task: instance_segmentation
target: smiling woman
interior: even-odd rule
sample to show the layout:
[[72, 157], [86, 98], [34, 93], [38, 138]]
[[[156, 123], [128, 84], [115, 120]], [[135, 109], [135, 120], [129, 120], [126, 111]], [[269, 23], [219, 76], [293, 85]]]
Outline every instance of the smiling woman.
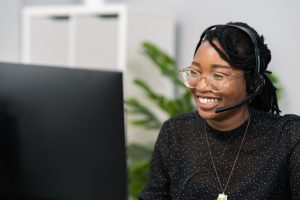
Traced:
[[[246, 96], [246, 83], [244, 78], [243, 80], [243, 70], [232, 67], [220, 57], [217, 51], [212, 47], [208, 41], [204, 41], [197, 51], [195, 55], [190, 69], [197, 72], [201, 78], [196, 81], [192, 79], [191, 84], [195, 87], [190, 87], [194, 99], [197, 105], [198, 111], [201, 116], [206, 119], [208, 124], [214, 126], [214, 121], [219, 119], [217, 124], [215, 126], [221, 130], [232, 129], [240, 125], [244, 121], [241, 121], [242, 115], [249, 115], [245, 104], [233, 110], [221, 113], [215, 113], [216, 108], [234, 104], [236, 102], [242, 101]], [[220, 48], [221, 48], [218, 41], [214, 40], [214, 44]], [[205, 77], [205, 81], [201, 80]]]
[[148, 179], [148, 185], [140, 196], [141, 200], [156, 199], [216, 199], [220, 200], [233, 199], [250, 199], [267, 200], [276, 199], [289, 200], [300, 199], [300, 117], [293, 115], [279, 116], [280, 111], [277, 104], [276, 89], [265, 73], [271, 58], [271, 53], [264, 41], [263, 36], [259, 36], [255, 30], [246, 24], [238, 22], [212, 26], [206, 29], [201, 36], [196, 48], [193, 60], [190, 66], [179, 70], [183, 81], [190, 91], [197, 106], [197, 112], [189, 113], [172, 118], [165, 122], [158, 137], [155, 147]]

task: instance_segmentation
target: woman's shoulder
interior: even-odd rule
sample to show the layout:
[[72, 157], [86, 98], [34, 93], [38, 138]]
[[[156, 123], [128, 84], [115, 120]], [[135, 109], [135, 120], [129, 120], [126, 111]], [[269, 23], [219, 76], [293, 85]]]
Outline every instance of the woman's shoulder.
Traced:
[[285, 135], [286, 133], [292, 137], [290, 138], [293, 145], [292, 144], [293, 148], [296, 144], [299, 144], [300, 140], [300, 117], [298, 115], [292, 114], [287, 114], [283, 116], [284, 122], [284, 128], [283, 128]]
[[300, 116], [299, 116], [295, 114], [283, 114], [285, 115], [274, 114], [267, 112], [257, 110], [253, 109], [251, 109], [252, 116], [257, 119], [263, 121], [271, 121], [274, 123], [281, 124], [279, 123], [287, 124], [291, 123], [298, 124], [300, 125]]
[[281, 135], [285, 137], [289, 137], [292, 141], [294, 143], [296, 143], [300, 141], [300, 116], [299, 116], [295, 114], [289, 114], [279, 115], [261, 111], [255, 110], [251, 110], [252, 114], [257, 125], [263, 129], [263, 127], [269, 128], [273, 128], [277, 130], [281, 133]]

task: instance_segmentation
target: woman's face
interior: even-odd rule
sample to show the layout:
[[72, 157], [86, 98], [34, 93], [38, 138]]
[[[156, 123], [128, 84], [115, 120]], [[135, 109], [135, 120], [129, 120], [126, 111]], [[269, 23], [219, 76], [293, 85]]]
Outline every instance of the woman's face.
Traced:
[[[206, 84], [204, 78], [200, 79], [199, 80], [195, 88], [191, 90], [194, 100], [196, 103], [198, 111], [202, 118], [207, 120], [211, 120], [218, 121], [230, 118], [231, 115], [241, 114], [246, 105], [244, 105], [232, 110], [220, 113], [215, 113], [216, 108], [230, 106], [241, 101], [245, 98], [246, 94], [246, 85], [245, 81], [244, 76], [240, 76], [237, 78], [228, 80], [227, 87], [221, 92], [214, 92], [209, 89]], [[242, 70], [231, 67], [226, 61], [221, 58], [216, 50], [210, 45], [208, 41], [203, 41], [201, 45], [198, 49], [195, 55], [192, 63], [191, 68], [198, 71], [203, 78], [208, 74], [217, 72], [225, 75], [230, 77], [239, 74], [243, 74]], [[222, 50], [222, 48], [218, 42], [219, 41], [214, 40], [215, 45]]]

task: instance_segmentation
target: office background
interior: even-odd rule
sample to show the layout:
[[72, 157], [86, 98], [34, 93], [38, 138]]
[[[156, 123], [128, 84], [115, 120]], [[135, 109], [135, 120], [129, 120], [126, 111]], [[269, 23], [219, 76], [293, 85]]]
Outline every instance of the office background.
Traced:
[[[294, 113], [300, 115], [300, 105], [297, 100], [300, 99], [299, 84], [300, 65], [299, 62], [300, 42], [300, 27], [299, 23], [300, 15], [300, 1], [296, 0], [250, 0], [246, 1], [234, 0], [133, 0], [104, 0], [106, 4], [115, 3], [123, 3], [132, 6], [164, 12], [173, 13], [177, 24], [175, 31], [176, 33], [174, 54], [178, 65], [183, 67], [190, 64], [192, 59], [195, 46], [203, 30], [210, 25], [224, 23], [231, 21], [243, 21], [254, 27], [259, 33], [264, 35], [267, 43], [272, 52], [272, 60], [269, 66], [269, 70], [275, 72], [280, 79], [281, 84], [284, 90], [283, 97], [280, 102], [280, 106], [283, 114], [290, 113]], [[21, 33], [22, 27], [21, 11], [24, 6], [72, 5], [83, 4], [83, 0], [2, 0], [0, 3], [0, 61], [17, 62], [21, 62]], [[149, 135], [138, 134], [134, 135], [138, 139], [130, 139], [130, 141], [141, 141], [144, 143], [148, 141], [154, 141], [158, 130], [154, 130], [154, 134]]]
[[[176, 31], [175, 54], [178, 66], [186, 66], [191, 62], [195, 45], [198, 41], [201, 32], [208, 26], [214, 24], [225, 23], [229, 21], [242, 21], [246, 22], [252, 26], [260, 33], [264, 35], [267, 43], [272, 52], [272, 60], [269, 66], [269, 70], [273, 71], [279, 76], [283, 89], [284, 87], [283, 97], [280, 103], [283, 114], [290, 113], [300, 114], [300, 105], [297, 100], [300, 99], [299, 84], [300, 65], [299, 63], [300, 41], [300, 27], [299, 23], [300, 15], [300, 2], [296, 0], [254, 0], [250, 1], [228, 0], [224, 1], [218, 0], [212, 0], [208, 1], [200, 0], [118, 0], [107, 0], [103, 3], [123, 3], [132, 6], [156, 10], [171, 13], [175, 16], [177, 25]], [[21, 10], [23, 6], [42, 5], [68, 5], [83, 4], [82, 0], [8, 0], [10, 1], [0, 1], [0, 60], [4, 61], [17, 62], [21, 60]]]

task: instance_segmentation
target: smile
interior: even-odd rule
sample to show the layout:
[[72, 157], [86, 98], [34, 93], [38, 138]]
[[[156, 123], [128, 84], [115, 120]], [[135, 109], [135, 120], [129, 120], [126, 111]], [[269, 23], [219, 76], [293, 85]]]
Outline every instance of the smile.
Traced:
[[211, 104], [216, 103], [222, 100], [220, 99], [222, 98], [216, 98], [202, 97], [198, 97], [198, 98], [200, 102], [200, 103], [205, 104]]

